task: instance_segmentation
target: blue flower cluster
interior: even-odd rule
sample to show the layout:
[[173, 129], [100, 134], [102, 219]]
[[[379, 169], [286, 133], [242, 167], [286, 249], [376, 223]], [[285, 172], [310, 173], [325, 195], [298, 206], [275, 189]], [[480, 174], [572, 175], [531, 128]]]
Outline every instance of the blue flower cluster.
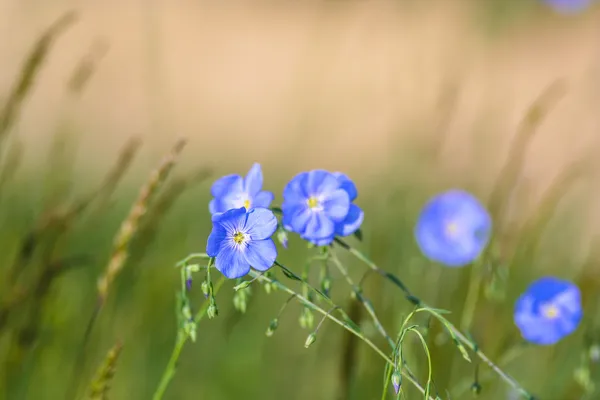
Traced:
[[[351, 179], [342, 173], [317, 170], [299, 173], [288, 182], [283, 190], [282, 217], [281, 225], [269, 207], [274, 199], [273, 193], [262, 190], [263, 178], [260, 164], [254, 164], [244, 179], [239, 175], [229, 175], [216, 180], [211, 189], [212, 199], [209, 206], [212, 217], [213, 227], [207, 243], [206, 253], [215, 259], [215, 267], [229, 279], [239, 278], [249, 273], [251, 269], [266, 271], [274, 265], [277, 255], [277, 248], [271, 238], [279, 228], [296, 233], [305, 240], [317, 246], [328, 246], [338, 237], [350, 236], [359, 229], [364, 219], [364, 212], [354, 202], [358, 195], [357, 188]], [[414, 233], [417, 244], [426, 258], [449, 267], [463, 267], [477, 260], [489, 244], [492, 233], [492, 219], [483, 205], [471, 193], [454, 189], [436, 195], [425, 204], [417, 220]], [[514, 320], [523, 337], [529, 342], [540, 345], [553, 344], [576, 330], [582, 318], [581, 296], [577, 285], [552, 277], [545, 277], [534, 282], [515, 303]]]
[[[275, 216], [269, 208], [274, 198], [273, 192], [262, 191], [263, 179], [262, 171], [259, 164], [254, 164], [244, 179], [239, 175], [229, 175], [221, 178], [212, 185], [211, 192], [213, 198], [209, 204], [209, 210], [212, 215], [213, 228], [208, 240], [207, 254], [215, 259], [215, 267], [228, 278], [238, 278], [247, 274], [251, 267], [260, 271], [265, 271], [273, 265], [278, 252], [271, 237], [276, 232], [278, 224]], [[288, 183], [283, 191], [282, 222], [284, 229], [298, 234], [304, 239], [318, 246], [330, 245], [336, 236], [349, 236], [358, 230], [364, 219], [364, 212], [353, 202], [358, 196], [357, 188], [349, 177], [339, 172], [332, 173], [324, 170], [315, 170], [298, 174]]]

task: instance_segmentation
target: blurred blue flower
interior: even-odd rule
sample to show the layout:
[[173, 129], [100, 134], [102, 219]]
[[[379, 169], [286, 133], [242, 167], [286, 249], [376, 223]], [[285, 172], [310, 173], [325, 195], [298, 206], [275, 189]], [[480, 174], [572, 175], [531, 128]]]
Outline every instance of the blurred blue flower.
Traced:
[[244, 207], [248, 210], [255, 207], [259, 207], [268, 208], [275, 197], [272, 192], [262, 191], [263, 177], [260, 164], [254, 163], [244, 180], [240, 175], [233, 174], [225, 176], [217, 180], [211, 187], [211, 193], [214, 198], [209, 202], [209, 210], [211, 214], [220, 213], [237, 208]]
[[583, 10], [591, 4], [595, 0], [542, 0], [557, 11], [563, 13], [569, 13], [578, 12]]
[[314, 170], [298, 174], [284, 187], [282, 208], [283, 214], [283, 224], [286, 230], [298, 233], [302, 238], [318, 246], [330, 245], [336, 235], [345, 236], [352, 234], [359, 228], [364, 218], [364, 213], [359, 207], [351, 203], [358, 195], [356, 187], [352, 181], [345, 175], [341, 173], [333, 173], [323, 170]]
[[266, 271], [273, 265], [277, 256], [277, 250], [271, 237], [277, 228], [277, 219], [270, 209], [262, 208], [253, 208], [248, 212], [244, 206], [221, 213], [217, 213], [212, 216], [213, 227], [208, 239], [206, 251], [209, 257], [215, 257], [215, 267], [229, 279], [239, 278], [249, 273], [251, 267], [259, 271]]
[[418, 246], [424, 255], [430, 259], [450, 267], [459, 267], [467, 265], [476, 259], [487, 245], [491, 235], [492, 222], [488, 212], [474, 196], [462, 190], [450, 190], [436, 196], [427, 202], [422, 210], [415, 228], [415, 235]]
[[521, 332], [523, 338], [532, 343], [539, 345], [552, 345], [576, 330], [583, 316], [581, 301], [581, 294], [579, 288], [573, 283], [553, 277], [543, 277], [532, 283], [516, 302], [514, 314], [515, 323]]

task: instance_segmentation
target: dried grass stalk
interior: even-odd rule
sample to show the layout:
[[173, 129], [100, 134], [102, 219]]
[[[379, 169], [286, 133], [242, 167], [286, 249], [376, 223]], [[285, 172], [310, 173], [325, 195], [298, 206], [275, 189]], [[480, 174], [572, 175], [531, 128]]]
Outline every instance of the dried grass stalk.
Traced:
[[90, 385], [89, 394], [88, 398], [95, 400], [107, 400], [111, 382], [116, 370], [116, 365], [122, 349], [122, 344], [118, 341], [108, 353], [103, 363], [98, 370], [93, 380]]
[[33, 83], [48, 55], [52, 45], [59, 35], [65, 32], [77, 19], [77, 14], [71, 11], [62, 16], [47, 29], [34, 45], [29, 55], [25, 61], [20, 71], [20, 75], [16, 83], [8, 97], [4, 105], [0, 110], [0, 143], [2, 142], [18, 115], [24, 100], [27, 96], [33, 87]]
[[122, 224], [115, 240], [111, 258], [104, 274], [98, 281], [98, 289], [99, 305], [104, 304], [111, 285], [124, 266], [127, 259], [129, 246], [134, 235], [137, 231], [141, 219], [147, 211], [150, 203], [152, 199], [169, 174], [176, 162], [179, 155], [186, 143], [186, 140], [179, 140], [168, 155], [163, 159], [159, 167], [153, 171], [149, 179], [142, 188], [136, 201], [131, 209], [129, 214]]

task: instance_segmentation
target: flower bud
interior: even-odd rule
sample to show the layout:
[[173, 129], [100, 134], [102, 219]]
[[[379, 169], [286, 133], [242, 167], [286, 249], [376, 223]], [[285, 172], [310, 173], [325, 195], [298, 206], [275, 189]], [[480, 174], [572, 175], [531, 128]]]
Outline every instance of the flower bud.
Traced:
[[268, 328], [266, 332], [266, 336], [269, 337], [271, 337], [274, 333], [275, 331], [278, 327], [278, 318], [274, 318], [270, 323]]
[[200, 266], [197, 264], [187, 265], [187, 271], [191, 273], [198, 272], [200, 270]]
[[280, 229], [277, 233], [277, 239], [286, 250], [288, 247], [288, 237], [286, 231], [282, 229]]
[[395, 370], [392, 375], [391, 380], [392, 384], [394, 388], [395, 393], [398, 394], [400, 390], [402, 379], [402, 378], [401, 374], [399, 370]]
[[234, 285], [234, 290], [237, 291], [244, 289], [250, 286], [251, 282], [252, 281], [244, 280], [239, 284], [235, 286]]
[[208, 283], [207, 281], [203, 281], [201, 287], [203, 293], [206, 299], [207, 298], [208, 298], [210, 292], [210, 288]]
[[316, 335], [313, 331], [313, 333], [309, 334], [305, 342], [305, 348], [309, 348], [316, 340]]
[[309, 308], [304, 308], [301, 314], [300, 319], [300, 326], [305, 329], [311, 329], [314, 325], [314, 317], [312, 313]]
[[208, 308], [207, 311], [207, 315], [209, 319], [212, 319], [218, 316], [218, 309], [215, 303], [211, 303]]

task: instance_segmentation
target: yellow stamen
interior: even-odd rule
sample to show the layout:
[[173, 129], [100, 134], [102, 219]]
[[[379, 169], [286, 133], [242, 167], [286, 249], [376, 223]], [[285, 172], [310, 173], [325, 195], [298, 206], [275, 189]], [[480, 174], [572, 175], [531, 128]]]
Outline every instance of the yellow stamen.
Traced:
[[313, 209], [319, 206], [319, 202], [317, 198], [313, 196], [314, 197], [310, 197], [307, 202], [309, 208]]
[[244, 243], [246, 238], [245, 234], [241, 232], [237, 232], [233, 235], [233, 239], [236, 244], [240, 245]]
[[458, 233], [459, 229], [458, 224], [455, 222], [450, 222], [446, 224], [446, 233], [450, 236], [454, 236]]
[[558, 317], [560, 313], [559, 309], [556, 306], [552, 305], [548, 305], [542, 308], [542, 313], [546, 318], [550, 319], [554, 319]]
[[246, 199], [244, 202], [244, 206], [247, 210], [250, 209], [251, 203], [249, 199]]

